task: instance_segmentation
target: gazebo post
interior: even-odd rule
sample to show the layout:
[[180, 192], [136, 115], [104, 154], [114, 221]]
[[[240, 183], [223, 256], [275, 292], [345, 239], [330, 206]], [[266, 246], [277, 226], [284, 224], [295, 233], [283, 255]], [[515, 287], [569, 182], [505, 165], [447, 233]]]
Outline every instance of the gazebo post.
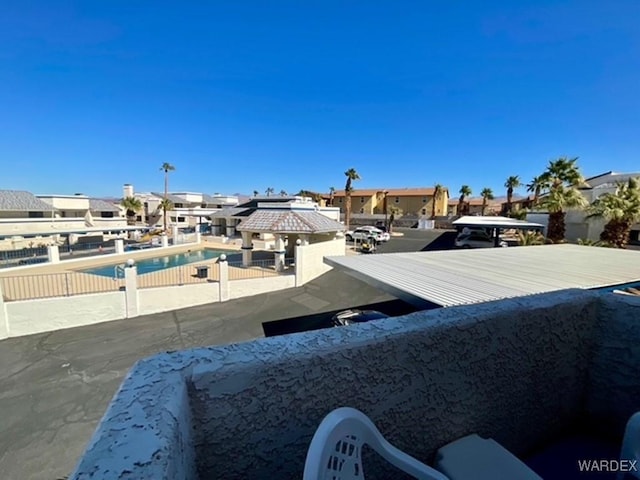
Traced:
[[252, 252], [253, 248], [252, 239], [252, 232], [246, 231], [241, 231], [242, 239], [242, 264], [246, 267], [251, 266], [252, 262]]
[[280, 271], [284, 270], [285, 260], [285, 255], [286, 251], [285, 249], [284, 234], [274, 233], [275, 241], [274, 262], [275, 270]]

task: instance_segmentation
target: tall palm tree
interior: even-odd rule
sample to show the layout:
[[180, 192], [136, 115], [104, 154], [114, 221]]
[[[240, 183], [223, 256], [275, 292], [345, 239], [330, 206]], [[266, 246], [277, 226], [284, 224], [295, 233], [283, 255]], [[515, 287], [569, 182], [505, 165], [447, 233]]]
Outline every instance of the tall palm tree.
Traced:
[[280, 192], [280, 196], [282, 197], [286, 197], [288, 194], [283, 188]]
[[640, 220], [640, 179], [636, 178], [632, 178], [625, 182], [618, 183], [614, 193], [606, 193], [601, 195], [588, 207], [589, 217], [604, 218], [607, 222], [600, 236], [600, 240], [614, 245], [619, 248], [625, 248], [629, 241], [629, 236], [632, 225]]
[[482, 200], [481, 215], [483, 215], [484, 216], [488, 201], [494, 199], [494, 196], [491, 188], [484, 188], [481, 192], [481, 194], [483, 201]]
[[122, 199], [121, 204], [126, 210], [127, 225], [135, 225], [135, 218], [137, 213], [142, 210], [142, 203], [139, 199], [135, 197], [130, 196]]
[[275, 191], [273, 187], [268, 187], [265, 192], [266, 196], [271, 196]]
[[253, 190], [253, 196], [256, 197], [260, 194], [259, 193], [257, 190]]
[[173, 208], [173, 204], [170, 199], [166, 198], [165, 198], [160, 201], [159, 205], [163, 212], [163, 218], [164, 230], [166, 233], [167, 229], [167, 211], [172, 210]]
[[329, 205], [332, 206], [333, 206], [334, 202], [334, 198], [336, 189], [334, 187], [330, 187], [329, 192], [330, 193], [329, 200]]
[[505, 182], [504, 187], [507, 188], [507, 192], [506, 213], [510, 215], [512, 208], [512, 201], [514, 190], [521, 186], [522, 184], [520, 180], [520, 177], [516, 175], [517, 176], [509, 176]]
[[434, 195], [432, 205], [432, 210], [431, 215], [432, 219], [435, 218], [436, 214], [436, 206], [437, 204], [441, 199], [444, 192], [444, 188], [441, 184], [437, 183], [434, 187]]
[[518, 241], [518, 245], [523, 246], [527, 246], [540, 245], [544, 244], [544, 236], [540, 232], [534, 231], [519, 231], [517, 234]]
[[393, 224], [395, 220], [398, 216], [401, 216], [403, 212], [402, 209], [394, 205], [393, 205], [389, 207], [389, 221], [388, 230], [390, 234], [392, 233], [393, 229]]
[[549, 176], [546, 172], [538, 176], [535, 176], [530, 183], [526, 185], [527, 191], [534, 194], [533, 202], [532, 202], [535, 207], [538, 204], [540, 195], [541, 193], [550, 187]]
[[354, 168], [350, 168], [343, 173], [347, 178], [345, 186], [345, 221], [346, 229], [349, 230], [350, 223], [351, 205], [351, 193], [353, 190], [352, 186], [352, 182], [359, 180], [360, 176]]
[[554, 161], [550, 161], [545, 174], [549, 183], [549, 194], [542, 200], [541, 205], [546, 208], [549, 214], [549, 218], [547, 236], [552, 242], [558, 243], [564, 240], [565, 232], [565, 217], [567, 209], [579, 208], [583, 208], [587, 203], [584, 197], [577, 187], [585, 182], [577, 165], [577, 158], [569, 159], [564, 156]]
[[[164, 200], [166, 201], [168, 198], [168, 186], [169, 172], [175, 171], [175, 166], [169, 163], [165, 162], [159, 169], [164, 172]], [[165, 232], [167, 231], [166, 210], [165, 211], [163, 227]]]
[[466, 198], [470, 197], [472, 193], [472, 192], [471, 188], [467, 185], [462, 185], [462, 186], [459, 191], [460, 195], [458, 205], [457, 211], [458, 215], [463, 215], [465, 212], [465, 202]]

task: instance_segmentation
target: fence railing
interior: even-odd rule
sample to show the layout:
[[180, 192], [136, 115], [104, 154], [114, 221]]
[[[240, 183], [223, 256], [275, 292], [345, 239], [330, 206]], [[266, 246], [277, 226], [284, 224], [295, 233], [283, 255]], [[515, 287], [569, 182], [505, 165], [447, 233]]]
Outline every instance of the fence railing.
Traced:
[[16, 250], [10, 250], [0, 251], [0, 268], [5, 268], [23, 265], [42, 263], [48, 261], [47, 247], [37, 247], [35, 248], [28, 248]]
[[196, 263], [160, 270], [154, 272], [138, 275], [137, 280], [138, 288], [150, 288], [168, 286], [184, 285], [195, 284], [219, 281], [219, 267], [215, 261]]
[[103, 243], [79, 243], [72, 245], [62, 245], [58, 247], [61, 259], [70, 257], [90, 254], [109, 253], [115, 253], [115, 245], [111, 245], [107, 246]]
[[5, 301], [13, 301], [57, 297], [63, 297], [86, 294], [118, 291], [124, 288], [124, 280], [78, 272], [57, 273], [19, 276], [0, 278], [0, 284], [2, 288], [2, 293]]
[[243, 266], [242, 262], [229, 262], [229, 280], [235, 280], [257, 278], [264, 278], [287, 274], [295, 274], [293, 266], [294, 262], [293, 258], [286, 258], [282, 270], [275, 270], [275, 259], [257, 260], [252, 262], [250, 266]]

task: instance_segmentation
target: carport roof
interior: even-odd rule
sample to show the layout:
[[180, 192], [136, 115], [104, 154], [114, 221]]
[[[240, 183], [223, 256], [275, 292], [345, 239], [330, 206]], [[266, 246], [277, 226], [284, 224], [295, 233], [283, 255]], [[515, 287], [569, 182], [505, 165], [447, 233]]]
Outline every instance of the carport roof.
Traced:
[[544, 228], [544, 225], [538, 223], [534, 223], [502, 216], [464, 216], [451, 223], [455, 226], [470, 227], [485, 227], [494, 228], [496, 227], [512, 229], [517, 229]]
[[640, 280], [640, 252], [636, 251], [566, 244], [523, 247], [368, 255], [332, 257], [325, 257], [325, 263], [414, 305], [421, 307], [434, 303], [445, 307], [483, 302], [573, 288], [585, 289], [612, 286]]
[[239, 231], [282, 233], [301, 233], [305, 234], [339, 232], [345, 230], [344, 225], [322, 214], [312, 211], [270, 210], [258, 210], [253, 213], [235, 229]]

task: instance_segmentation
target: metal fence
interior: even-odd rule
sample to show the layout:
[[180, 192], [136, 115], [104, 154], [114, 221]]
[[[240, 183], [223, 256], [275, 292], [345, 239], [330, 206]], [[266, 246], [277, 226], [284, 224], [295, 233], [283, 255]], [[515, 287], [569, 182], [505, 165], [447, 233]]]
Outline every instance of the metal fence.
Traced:
[[79, 295], [85, 294], [118, 291], [124, 288], [124, 280], [78, 272], [67, 272], [61, 273], [17, 276], [0, 278], [0, 284], [2, 288], [2, 293], [5, 301], [11, 301]]
[[293, 266], [294, 262], [294, 258], [286, 258], [284, 264], [282, 271], [277, 271], [275, 267], [275, 259], [259, 260], [253, 261], [250, 266], [245, 266], [240, 262], [229, 262], [229, 280], [235, 280], [257, 278], [264, 278], [295, 273]]
[[215, 282], [219, 281], [219, 266], [215, 261], [211, 262], [196, 263], [170, 268], [144, 274], [139, 274], [137, 278], [137, 284], [138, 288], [150, 288], [168, 286], [174, 286], [196, 284]]
[[0, 251], [0, 268], [5, 268], [32, 264], [43, 263], [48, 261], [47, 247], [37, 247], [35, 248], [26, 248], [18, 250], [12, 250]]
[[115, 246], [114, 244], [107, 246], [103, 243], [79, 243], [72, 245], [63, 245], [59, 246], [60, 259], [62, 260], [81, 257], [90, 256], [98, 254], [115, 253]]

